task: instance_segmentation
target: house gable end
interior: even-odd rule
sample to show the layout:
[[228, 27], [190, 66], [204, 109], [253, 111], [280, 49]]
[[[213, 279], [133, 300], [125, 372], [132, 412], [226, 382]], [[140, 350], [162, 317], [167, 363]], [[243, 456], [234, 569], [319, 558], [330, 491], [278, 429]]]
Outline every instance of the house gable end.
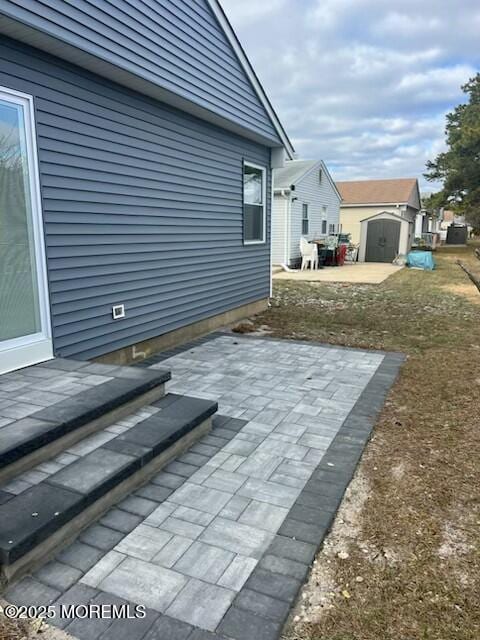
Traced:
[[5, 0], [0, 7], [0, 32], [141, 92], [269, 146], [284, 146], [291, 156], [293, 149], [259, 82], [240, 47], [235, 49], [235, 36], [226, 19], [222, 22], [218, 3], [213, 0], [198, 0], [192, 3], [185, 0], [145, 0], [139, 4], [123, 0], [98, 0], [94, 3], [84, 0], [73, 3], [51, 0], [47, 5], [42, 2], [19, 3], [13, 0]]
[[418, 181], [416, 181], [414, 187], [413, 187], [407, 203], [408, 206], [419, 211], [421, 208], [421, 199], [419, 189]]
[[[300, 257], [300, 238], [304, 236], [310, 239], [321, 236], [329, 232], [330, 226], [334, 224], [336, 232], [339, 228], [340, 208], [340, 200], [337, 190], [332, 184], [330, 179], [326, 179], [324, 170], [325, 166], [323, 162], [318, 161], [295, 182], [295, 191], [290, 193], [291, 202], [290, 229], [289, 246], [290, 244], [289, 260], [294, 261]], [[308, 205], [308, 232], [304, 233], [302, 226], [303, 205]], [[318, 171], [321, 167], [322, 171], [322, 180], [318, 180]]]

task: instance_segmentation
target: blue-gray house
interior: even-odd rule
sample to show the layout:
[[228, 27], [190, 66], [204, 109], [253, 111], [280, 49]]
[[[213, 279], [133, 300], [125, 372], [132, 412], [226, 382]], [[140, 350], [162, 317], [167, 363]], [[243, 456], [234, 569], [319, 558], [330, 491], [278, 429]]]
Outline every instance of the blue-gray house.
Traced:
[[57, 356], [84, 358], [103, 357], [124, 362], [264, 307], [270, 292], [270, 242], [271, 170], [294, 156], [290, 143], [217, 0], [27, 0], [0, 0], [0, 373]]

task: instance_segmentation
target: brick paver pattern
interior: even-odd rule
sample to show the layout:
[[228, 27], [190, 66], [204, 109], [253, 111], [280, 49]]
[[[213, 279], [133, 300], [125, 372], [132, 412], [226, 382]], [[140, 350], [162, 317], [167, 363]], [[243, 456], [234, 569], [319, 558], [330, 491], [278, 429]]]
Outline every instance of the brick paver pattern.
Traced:
[[[219, 414], [244, 421], [237, 434], [202, 465], [81, 578], [83, 584], [150, 607], [173, 618], [210, 631], [214, 631], [278, 531], [286, 516], [355, 403], [385, 356], [379, 354], [283, 341], [244, 338], [225, 335], [195, 347], [153, 366], [172, 369], [172, 379], [167, 391], [219, 401]], [[192, 448], [183, 461], [169, 465], [169, 471], [175, 472], [174, 464], [188, 466], [188, 456], [199, 459], [208, 454], [210, 445], [217, 446], [222, 434], [221, 427]]]

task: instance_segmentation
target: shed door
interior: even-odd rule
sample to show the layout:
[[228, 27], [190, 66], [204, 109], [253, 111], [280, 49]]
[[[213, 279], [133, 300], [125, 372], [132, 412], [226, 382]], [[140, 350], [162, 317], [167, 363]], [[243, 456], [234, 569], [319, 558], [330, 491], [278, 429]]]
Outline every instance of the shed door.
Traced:
[[385, 219], [381, 219], [368, 222], [366, 252], [365, 260], [368, 262], [392, 262], [398, 254], [401, 222]]

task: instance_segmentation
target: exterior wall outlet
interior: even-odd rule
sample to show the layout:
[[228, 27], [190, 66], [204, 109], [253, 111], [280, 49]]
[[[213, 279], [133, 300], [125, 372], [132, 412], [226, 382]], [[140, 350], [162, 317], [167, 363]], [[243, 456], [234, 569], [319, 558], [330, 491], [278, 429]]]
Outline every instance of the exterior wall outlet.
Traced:
[[114, 320], [124, 318], [125, 316], [125, 306], [122, 304], [118, 305], [116, 305], [112, 306], [112, 315]]

